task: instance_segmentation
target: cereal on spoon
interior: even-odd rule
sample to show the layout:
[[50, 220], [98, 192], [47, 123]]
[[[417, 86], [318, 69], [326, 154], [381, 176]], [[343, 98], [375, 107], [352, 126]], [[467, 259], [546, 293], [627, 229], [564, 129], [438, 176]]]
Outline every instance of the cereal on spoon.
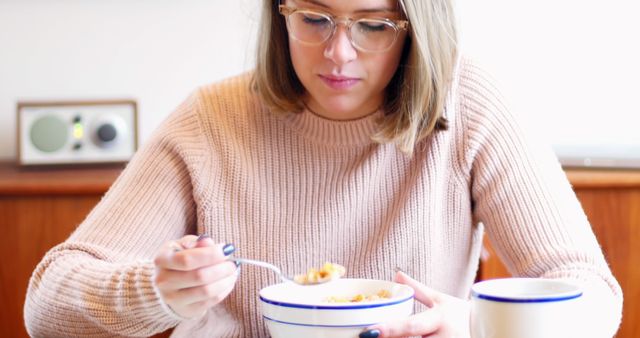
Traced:
[[345, 274], [346, 270], [344, 266], [334, 263], [327, 262], [320, 268], [311, 268], [304, 274], [295, 275], [294, 280], [295, 282], [302, 285], [307, 285], [324, 283], [341, 277]]

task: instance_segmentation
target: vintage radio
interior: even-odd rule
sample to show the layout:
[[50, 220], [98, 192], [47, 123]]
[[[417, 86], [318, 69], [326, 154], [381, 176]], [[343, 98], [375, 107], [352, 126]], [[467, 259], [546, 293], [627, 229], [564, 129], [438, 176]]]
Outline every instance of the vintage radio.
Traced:
[[126, 162], [133, 155], [137, 148], [137, 105], [135, 101], [127, 100], [114, 100], [110, 101], [56, 102], [19, 102], [17, 107], [18, 135], [18, 163], [24, 166], [87, 163], [109, 163]]

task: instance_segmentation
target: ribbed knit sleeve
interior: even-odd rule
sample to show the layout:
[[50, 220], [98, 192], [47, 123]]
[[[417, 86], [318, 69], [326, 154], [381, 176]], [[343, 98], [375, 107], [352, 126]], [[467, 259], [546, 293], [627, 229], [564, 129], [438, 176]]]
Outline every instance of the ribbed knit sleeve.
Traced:
[[198, 98], [196, 93], [177, 108], [136, 154], [108, 192], [67, 241], [50, 250], [35, 270], [30, 280], [24, 311], [27, 330], [32, 337], [79, 337], [148, 336], [165, 330], [178, 324], [180, 320], [161, 300], [153, 284], [154, 267], [153, 258], [164, 242], [195, 232], [197, 219], [196, 197], [198, 193], [197, 179], [205, 146], [201, 138], [201, 127], [197, 117]]
[[593, 316], [594, 330], [601, 328], [603, 332], [590, 331], [593, 337], [611, 337], [617, 328], [621, 317], [622, 295], [620, 286], [612, 275], [580, 204], [551, 148], [533, 135], [543, 135], [544, 131], [528, 129], [519, 124], [517, 120], [509, 111], [487, 75], [472, 64], [466, 63], [461, 74], [460, 103], [465, 114], [466, 134], [465, 146], [467, 156], [464, 162], [470, 167], [472, 198], [475, 204], [474, 216], [484, 224], [489, 238], [500, 257], [512, 274], [520, 276], [568, 279], [579, 282], [584, 290], [586, 315]]

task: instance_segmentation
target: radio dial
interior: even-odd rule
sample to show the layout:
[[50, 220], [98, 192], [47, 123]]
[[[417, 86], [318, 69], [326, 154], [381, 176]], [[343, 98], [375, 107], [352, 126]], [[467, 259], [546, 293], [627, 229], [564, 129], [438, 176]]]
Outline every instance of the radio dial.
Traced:
[[126, 129], [126, 125], [120, 116], [113, 115], [104, 116], [95, 121], [92, 135], [92, 139], [95, 145], [101, 148], [108, 148], [120, 142], [125, 137]]
[[46, 153], [52, 153], [62, 149], [67, 142], [68, 134], [68, 124], [57, 116], [50, 114], [51, 115], [46, 115], [38, 119], [32, 124], [29, 135], [33, 146], [39, 150]]
[[111, 124], [104, 124], [98, 128], [97, 132], [97, 136], [100, 141], [104, 143], [112, 142], [117, 136], [117, 129]]

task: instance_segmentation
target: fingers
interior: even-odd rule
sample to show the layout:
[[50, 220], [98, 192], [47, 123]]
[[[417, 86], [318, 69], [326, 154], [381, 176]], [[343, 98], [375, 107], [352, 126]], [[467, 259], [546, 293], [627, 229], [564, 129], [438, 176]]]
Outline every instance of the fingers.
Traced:
[[207, 310], [223, 301], [232, 291], [238, 276], [234, 273], [233, 275], [212, 284], [166, 293], [163, 298], [170, 308], [180, 315], [186, 318], [196, 318], [205, 314]]
[[181, 251], [188, 248], [189, 245], [193, 246], [193, 244], [188, 244], [188, 243], [197, 241], [197, 237], [193, 235], [187, 235], [178, 240], [170, 241], [163, 244], [159, 252], [159, 253], [163, 253], [167, 254], [169, 253]]
[[167, 293], [166, 298], [168, 302], [178, 306], [196, 306], [197, 303], [207, 302], [210, 304], [214, 305], [222, 301], [233, 289], [237, 278], [237, 274], [232, 274], [213, 283], [184, 289], [177, 290], [173, 292]]
[[[180, 238], [182, 239], [176, 240], [179, 245], [181, 249], [190, 249], [196, 247], [199, 237], [198, 237], [194, 235], [187, 235]], [[177, 250], [180, 251], [182, 250]]]
[[235, 274], [237, 268], [234, 262], [230, 261], [226, 261], [221, 263], [203, 267], [193, 270], [186, 271], [174, 270], [166, 270], [161, 274], [157, 274], [156, 283], [160, 289], [171, 284], [171, 289], [181, 289], [194, 287], [213, 283], [217, 281]]
[[[440, 311], [428, 310], [427, 311], [414, 315], [402, 320], [376, 325], [369, 328], [359, 336], [360, 338], [379, 337], [381, 338], [419, 336], [428, 335], [438, 331], [442, 321], [442, 315]], [[378, 335], [369, 332], [377, 330]]]
[[397, 271], [395, 278], [395, 282], [411, 286], [415, 293], [413, 298], [431, 308], [426, 311], [411, 316], [402, 320], [374, 325], [361, 334], [359, 338], [368, 338], [379, 337], [383, 338], [392, 337], [423, 336], [437, 332], [442, 324], [443, 320], [442, 312], [437, 306], [440, 302], [442, 298], [442, 294], [417, 281], [401, 271]]
[[429, 307], [432, 307], [436, 304], [441, 301], [442, 294], [439, 292], [430, 288], [423, 284], [417, 281], [401, 271], [397, 271], [395, 278], [395, 281], [398, 283], [407, 285], [414, 289], [414, 298], [418, 301]]
[[162, 249], [160, 253], [156, 256], [155, 265], [164, 269], [183, 271], [188, 271], [223, 262], [227, 260], [227, 256], [231, 254], [235, 249], [232, 244], [225, 244], [221, 243], [213, 244], [210, 239], [204, 239], [205, 245], [199, 241], [197, 242], [193, 240], [177, 244], [182, 248], [187, 247], [187, 249], [176, 251], [176, 244], [169, 245]]
[[204, 314], [208, 308], [221, 302], [233, 289], [238, 277], [237, 268], [234, 262], [228, 260], [228, 256], [236, 250], [233, 244], [215, 243], [207, 236], [198, 237], [190, 235], [177, 240], [166, 243], [155, 258], [156, 271], [154, 281], [164, 302], [177, 313], [186, 318], [192, 318]]
[[192, 235], [186, 235], [181, 238], [177, 240], [167, 242], [163, 246], [164, 250], [170, 249], [175, 252], [193, 248], [197, 246], [207, 246], [205, 245], [197, 245], [204, 239], [210, 239], [210, 237], [205, 235], [198, 236]]
[[213, 297], [212, 299], [208, 299], [187, 305], [187, 309], [194, 312], [202, 311], [206, 311], [207, 309], [216, 305], [224, 299], [233, 291], [235, 282], [230, 285], [229, 284], [225, 290], [224, 288], [220, 294], [220, 297]]

